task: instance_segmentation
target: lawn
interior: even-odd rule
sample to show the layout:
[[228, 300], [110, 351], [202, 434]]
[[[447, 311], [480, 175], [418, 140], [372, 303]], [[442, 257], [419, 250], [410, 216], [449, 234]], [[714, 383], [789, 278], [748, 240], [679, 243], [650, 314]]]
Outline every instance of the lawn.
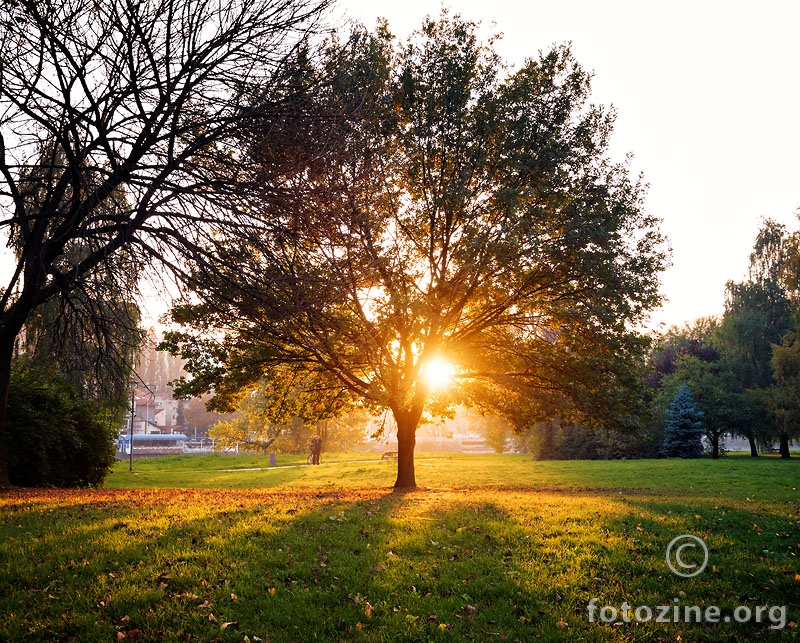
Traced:
[[[527, 456], [418, 455], [416, 492], [392, 493], [395, 464], [365, 456], [331, 455], [317, 468], [281, 455], [275, 468], [266, 459], [246, 456], [191, 456], [135, 461], [133, 473], [121, 462], [103, 490], [11, 490], [0, 495], [0, 641], [456, 641], [797, 641], [800, 612], [800, 460], [730, 457], [716, 461], [534, 462]], [[666, 551], [671, 539], [684, 534], [697, 535], [709, 549], [708, 566], [691, 579], [678, 576], [667, 567]], [[720, 622], [683, 623], [687, 610]], [[683, 563], [700, 565], [697, 548], [683, 550]]]

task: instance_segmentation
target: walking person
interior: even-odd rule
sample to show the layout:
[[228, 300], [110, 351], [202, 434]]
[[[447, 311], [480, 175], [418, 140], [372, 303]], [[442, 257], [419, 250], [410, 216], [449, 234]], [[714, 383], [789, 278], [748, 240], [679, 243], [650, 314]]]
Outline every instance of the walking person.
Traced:
[[321, 437], [317, 435], [313, 437], [310, 444], [311, 456], [311, 465], [320, 465], [320, 456], [322, 445], [322, 441]]

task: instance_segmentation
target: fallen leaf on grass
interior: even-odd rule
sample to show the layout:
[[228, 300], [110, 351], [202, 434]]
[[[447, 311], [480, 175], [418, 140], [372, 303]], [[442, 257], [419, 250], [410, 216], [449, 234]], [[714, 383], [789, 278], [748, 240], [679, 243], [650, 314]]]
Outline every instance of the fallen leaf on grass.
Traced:
[[238, 630], [239, 626], [239, 621], [234, 621], [236, 622], [225, 622], [221, 624], [220, 629], [223, 630], [227, 629]]

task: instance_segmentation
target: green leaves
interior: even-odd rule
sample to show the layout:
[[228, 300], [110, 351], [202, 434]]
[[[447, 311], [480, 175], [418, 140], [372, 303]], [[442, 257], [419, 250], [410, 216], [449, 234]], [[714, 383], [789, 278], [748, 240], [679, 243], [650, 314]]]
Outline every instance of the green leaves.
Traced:
[[[590, 78], [564, 45], [544, 53], [509, 74], [491, 44], [478, 42], [475, 25], [445, 12], [437, 19], [427, 19], [407, 42], [395, 45], [384, 26], [371, 34], [359, 31], [344, 43], [334, 38], [316, 55], [304, 55], [292, 63], [304, 71], [290, 94], [300, 113], [280, 120], [270, 130], [244, 132], [242, 138], [263, 188], [255, 207], [268, 223], [218, 245], [217, 259], [188, 282], [198, 303], [175, 317], [187, 324], [183, 336], [173, 335], [170, 349], [197, 359], [188, 364], [197, 385], [186, 384], [184, 391], [214, 390], [224, 399], [276, 369], [318, 381], [321, 391], [339, 390], [391, 411], [412, 435], [423, 408], [444, 413], [453, 401], [493, 405], [489, 398], [510, 395], [522, 412], [519, 424], [556, 413], [607, 426], [627, 426], [638, 410], [631, 401], [646, 341], [632, 330], [659, 301], [658, 276], [668, 259], [657, 221], [643, 212], [643, 186], [606, 155], [614, 113], [588, 104]], [[438, 355], [454, 364], [458, 382], [436, 400], [421, 378], [425, 361]]]
[[114, 453], [120, 413], [112, 404], [98, 400], [83, 400], [65, 377], [50, 369], [35, 366], [20, 358], [14, 365], [10, 390], [10, 401], [7, 418], [8, 468], [12, 484], [23, 486], [83, 487], [101, 485], [115, 461]]

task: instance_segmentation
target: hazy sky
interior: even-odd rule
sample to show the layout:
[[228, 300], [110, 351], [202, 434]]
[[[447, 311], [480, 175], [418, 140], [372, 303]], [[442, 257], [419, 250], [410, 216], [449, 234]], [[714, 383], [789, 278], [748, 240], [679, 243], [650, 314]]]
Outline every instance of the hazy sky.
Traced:
[[[444, 4], [464, 18], [481, 22], [485, 34], [504, 33], [497, 48], [507, 62], [518, 64], [555, 44], [570, 41], [576, 58], [585, 68], [594, 71], [594, 102], [616, 107], [617, 115], [612, 155], [621, 161], [628, 151], [634, 154], [633, 169], [643, 172], [649, 185], [647, 210], [661, 218], [673, 249], [673, 266], [663, 276], [663, 289], [670, 302], [653, 319], [670, 325], [722, 312], [725, 282], [745, 278], [749, 253], [763, 216], [786, 224], [791, 231], [800, 227], [795, 215], [800, 196], [800, 2], [767, 0], [743, 2], [698, 0], [663, 3], [620, 0], [455, 0]], [[418, 0], [384, 3], [367, 0], [340, 0], [339, 11], [373, 28], [377, 16], [387, 17], [391, 31], [402, 39], [420, 25], [425, 14], [439, 15], [440, 4]]]
[[[455, 0], [445, 5], [463, 17], [481, 23], [484, 35], [505, 34], [496, 47], [508, 63], [518, 64], [555, 44], [570, 41], [577, 60], [594, 74], [594, 102], [616, 107], [617, 115], [612, 155], [620, 161], [628, 151], [634, 154], [633, 171], [642, 171], [650, 186], [646, 208], [661, 219], [673, 249], [673, 266], [663, 275], [663, 290], [670, 301], [652, 319], [670, 325], [722, 312], [725, 281], [745, 278], [749, 252], [763, 216], [785, 223], [791, 231], [800, 227], [795, 215], [800, 196], [800, 3], [784, 0], [762, 0], [748, 3], [712, 0], [675, 0], [666, 4], [638, 0]], [[439, 15], [441, 4], [416, 0], [382, 3], [371, 0], [340, 0], [337, 13], [373, 27], [378, 16], [387, 17], [392, 32], [404, 39], [428, 14]], [[144, 302], [148, 318], [163, 310], [163, 301]], [[7, 261], [0, 264], [0, 273], [8, 272]]]

